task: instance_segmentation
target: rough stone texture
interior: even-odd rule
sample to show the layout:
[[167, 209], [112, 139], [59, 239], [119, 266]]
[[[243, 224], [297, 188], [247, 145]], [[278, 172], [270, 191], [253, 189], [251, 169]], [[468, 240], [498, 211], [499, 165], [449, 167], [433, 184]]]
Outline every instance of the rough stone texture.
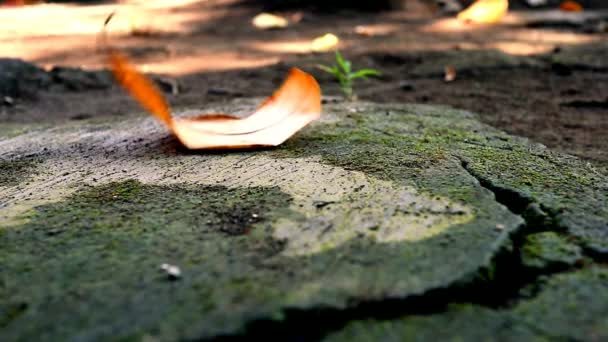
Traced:
[[592, 268], [557, 276], [547, 282], [537, 297], [507, 310], [493, 310], [478, 306], [466, 305], [454, 306], [446, 313], [417, 317], [405, 317], [401, 319], [382, 321], [365, 321], [353, 322], [339, 332], [327, 337], [327, 341], [424, 341], [432, 340], [451, 341], [552, 341], [557, 340], [602, 341], [608, 339], [608, 307], [605, 303], [608, 299], [608, 268]]
[[65, 89], [71, 91], [79, 91], [95, 89], [103, 89], [110, 88], [113, 84], [112, 75], [107, 71], [99, 71], [95, 72], [82, 70], [83, 69], [64, 67], [54, 67], [49, 73], [54, 83], [61, 85]]
[[30, 63], [18, 59], [0, 58], [0, 97], [10, 97], [31, 96], [39, 88], [46, 88], [50, 83], [50, 78], [45, 71]]
[[578, 67], [586, 69], [590, 68], [603, 70], [608, 69], [608, 61], [604, 57], [608, 52], [608, 45], [602, 43], [593, 44], [584, 46], [579, 46], [565, 47], [551, 57], [551, 61], [565, 66], [574, 68]]
[[348, 325], [341, 331], [327, 337], [325, 341], [384, 341], [389, 342], [412, 341], [428, 341], [432, 340], [443, 341], [547, 341], [526, 326], [516, 321], [504, 313], [482, 307], [465, 305], [451, 307], [446, 313], [424, 316], [415, 316], [392, 320], [380, 321], [370, 320], [354, 322]]
[[[132, 117], [120, 122], [79, 122], [51, 129], [33, 128], [23, 134], [0, 140], [0, 157], [5, 165], [15, 165], [26, 158], [37, 159], [25, 168], [5, 167], [12, 175], [0, 188], [0, 340], [44, 340], [159, 337], [164, 340], [201, 338], [242, 333], [252, 321], [282, 319], [290, 310], [349, 310], [363, 303], [410, 297], [470, 282], [483, 269], [492, 269], [495, 256], [511, 245], [509, 234], [535, 227], [563, 230], [586, 249], [603, 256], [608, 250], [606, 195], [608, 178], [575, 158], [557, 154], [524, 139], [514, 138], [479, 123], [471, 113], [441, 107], [355, 103], [326, 105], [323, 118], [276, 149], [214, 153], [184, 151], [153, 118]], [[213, 112], [246, 112], [253, 107], [248, 101], [214, 108]], [[165, 262], [180, 267], [183, 277], [172, 281], [158, 269]]]
[[14, 98], [35, 98], [41, 90], [46, 90], [53, 87], [63, 89], [70, 91], [79, 91], [97, 89], [105, 89], [111, 87], [113, 83], [111, 74], [107, 71], [89, 71], [76, 68], [56, 67], [48, 72], [31, 63], [18, 59], [4, 58], [0, 58], [0, 100], [4, 100], [5, 97]]

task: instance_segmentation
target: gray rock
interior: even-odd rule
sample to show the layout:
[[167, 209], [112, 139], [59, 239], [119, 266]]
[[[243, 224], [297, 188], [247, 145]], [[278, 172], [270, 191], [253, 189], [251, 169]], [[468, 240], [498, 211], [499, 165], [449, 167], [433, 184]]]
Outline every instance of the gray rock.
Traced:
[[34, 96], [39, 89], [47, 89], [52, 81], [45, 71], [32, 64], [19, 59], [1, 58], [0, 61], [0, 96], [13, 98], [28, 97]]
[[72, 91], [81, 91], [101, 89], [105, 89], [110, 88], [113, 84], [112, 75], [106, 71], [88, 71], [77, 68], [61, 67], [55, 67], [50, 71], [50, 75], [54, 83], [62, 86], [65, 90]]

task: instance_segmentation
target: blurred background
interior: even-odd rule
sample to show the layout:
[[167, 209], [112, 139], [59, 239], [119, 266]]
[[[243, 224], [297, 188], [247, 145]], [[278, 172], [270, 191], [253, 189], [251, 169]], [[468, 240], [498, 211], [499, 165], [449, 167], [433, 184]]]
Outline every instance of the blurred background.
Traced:
[[458, 19], [458, 14], [474, 2], [470, 0], [385, 0], [363, 1], [331, 0], [194, 0], [50, 1], [0, 0], [0, 124], [67, 121], [126, 115], [141, 110], [116, 85], [107, 70], [107, 64], [99, 38], [104, 21], [111, 12], [115, 14], [107, 29], [110, 45], [125, 52], [140, 70], [150, 75], [164, 92], [174, 109], [201, 108], [243, 97], [266, 97], [279, 85], [290, 67], [297, 66], [313, 74], [321, 84], [326, 101], [341, 101], [341, 90], [335, 78], [317, 67], [335, 63], [335, 51], [339, 51], [357, 68], [373, 68], [382, 75], [355, 83], [355, 92], [360, 100], [382, 102], [405, 102], [444, 104], [477, 112], [486, 123], [515, 134], [526, 136], [554, 148], [577, 155], [602, 168], [608, 165], [608, 44], [608, 1], [512, 0], [504, 16], [492, 23], [476, 23]]

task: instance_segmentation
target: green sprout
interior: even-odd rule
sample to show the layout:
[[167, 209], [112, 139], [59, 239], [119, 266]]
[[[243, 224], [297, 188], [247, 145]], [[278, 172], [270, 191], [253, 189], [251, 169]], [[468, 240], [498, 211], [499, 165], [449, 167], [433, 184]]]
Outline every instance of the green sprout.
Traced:
[[336, 50], [336, 60], [337, 64], [331, 67], [323, 65], [317, 66], [322, 70], [335, 76], [339, 83], [342, 91], [347, 99], [353, 99], [353, 81], [360, 78], [365, 79], [369, 76], [379, 76], [381, 75], [379, 71], [372, 69], [361, 69], [356, 71], [352, 71], [352, 63], [349, 61], [344, 59], [340, 52]]

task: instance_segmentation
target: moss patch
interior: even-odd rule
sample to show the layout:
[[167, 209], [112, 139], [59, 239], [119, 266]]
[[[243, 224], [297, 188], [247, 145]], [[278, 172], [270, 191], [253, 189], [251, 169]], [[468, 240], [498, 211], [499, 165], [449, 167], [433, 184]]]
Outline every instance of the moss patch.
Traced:
[[560, 275], [547, 281], [539, 295], [530, 301], [525, 301], [514, 308], [512, 312], [513, 316], [524, 324], [534, 328], [547, 336], [569, 340], [603, 341], [608, 339], [608, 268], [599, 266], [594, 266], [584, 270]]
[[[275, 223], [281, 221], [303, 229], [316, 229], [314, 217], [286, 208], [292, 200], [289, 196], [273, 187], [229, 188], [218, 186], [184, 185], [165, 186], [143, 185], [134, 180], [85, 189], [62, 202], [38, 207], [29, 215], [27, 223], [0, 229], [0, 321], [3, 325], [0, 340], [29, 340], [34, 339], [63, 340], [75, 338], [92, 339], [131, 337], [137, 340], [144, 335], [156, 336], [164, 340], [188, 339], [238, 333], [252, 321], [263, 319], [281, 319], [287, 308], [310, 309], [320, 307], [344, 308], [358, 301], [380, 300], [386, 297], [402, 297], [422, 292], [439, 284], [448, 284], [486, 264], [504, 237], [504, 232], [488, 229], [495, 220], [503, 220], [514, 228], [519, 220], [490, 201], [477, 200], [474, 204], [487, 203], [473, 209], [477, 214], [474, 219], [431, 234], [421, 241], [403, 240], [380, 242], [370, 236], [355, 236], [337, 246], [308, 255], [284, 255], [286, 241], [276, 238]], [[158, 268], [163, 262], [181, 267], [182, 277], [173, 282]], [[349, 216], [353, 213], [336, 210], [337, 214]], [[338, 224], [343, 219], [339, 216], [329, 223]], [[456, 218], [464, 215], [455, 211]]]
[[343, 117], [336, 117], [333, 122], [317, 124], [294, 139], [289, 141], [277, 152], [276, 156], [292, 156], [299, 157], [320, 155], [324, 162], [350, 170], [360, 171], [378, 178], [412, 186], [418, 189], [437, 195], [446, 196], [455, 201], [466, 203], [476, 203], [478, 198], [477, 191], [466, 185], [466, 179], [453, 176], [460, 167], [458, 159], [450, 153], [449, 144], [452, 140], [464, 137], [480, 138], [474, 134], [458, 130], [451, 130], [458, 136], [446, 135], [436, 130], [448, 124], [445, 119], [435, 117], [436, 123], [430, 115], [438, 115], [431, 108], [421, 107], [417, 108], [418, 112], [412, 112], [406, 107], [398, 109], [391, 107], [385, 109], [370, 111], [363, 107]]
[[608, 253], [608, 192], [608, 176], [592, 168], [576, 158], [550, 151], [525, 139], [510, 136], [480, 123], [469, 113], [447, 108], [426, 106], [398, 107], [361, 104], [348, 114], [335, 116], [329, 122], [317, 124], [283, 146], [281, 151], [288, 155], [320, 155], [326, 163], [364, 172], [383, 179], [413, 184], [417, 188], [468, 203], [475, 200], [475, 194], [469, 192], [451, 175], [447, 175], [441, 170], [453, 160], [461, 160], [466, 163], [468, 172], [480, 180], [482, 184], [506, 196], [503, 200], [513, 211], [522, 212], [531, 204], [536, 211], [524, 213], [533, 221], [528, 224], [550, 225], [552, 229], [566, 230], [578, 238], [589, 248], [599, 253]]
[[[229, 189], [224, 187], [168, 186], [147, 186], [132, 180], [84, 190], [65, 202], [40, 207], [30, 215], [28, 224], [0, 229], [0, 309], [3, 340], [64, 340], [78, 336], [87, 339], [124, 336], [154, 328], [155, 333], [168, 337], [200, 334], [201, 324], [210, 329], [222, 330], [231, 325], [239, 324], [238, 320], [224, 321], [229, 313], [239, 316], [245, 303], [258, 302], [264, 306], [277, 292], [267, 285], [274, 279], [263, 271], [254, 272], [255, 265], [263, 265], [265, 258], [281, 252], [281, 242], [270, 239], [263, 224], [273, 214], [271, 208], [278, 208], [290, 201], [289, 197], [274, 188]], [[179, 282], [170, 282], [158, 267], [166, 262], [180, 266], [184, 276]], [[212, 296], [217, 291], [222, 292], [222, 296]]]
[[519, 324], [500, 312], [481, 307], [466, 305], [458, 306], [454, 305], [445, 313], [426, 316], [412, 316], [397, 320], [380, 321], [370, 320], [354, 322], [349, 324], [341, 331], [328, 336], [325, 341], [337, 342], [342, 341], [385, 341], [390, 342], [413, 341], [427, 341], [431, 340], [448, 341], [547, 341], [527, 327]]
[[15, 124], [7, 123], [2, 123], [2, 125], [0, 125], [0, 140], [3, 139], [8, 139], [19, 135], [25, 133], [30, 129], [31, 129], [30, 125]]
[[530, 144], [523, 145], [515, 138], [511, 138], [503, 146], [467, 147], [461, 146], [459, 153], [471, 161], [469, 165], [471, 171], [496, 189], [504, 189], [526, 200], [522, 204], [529, 203], [523, 215], [528, 215], [531, 220], [530, 224], [540, 224], [555, 230], [565, 230], [580, 239], [585, 246], [599, 253], [608, 253], [608, 205], [608, 177], [590, 168], [583, 162], [573, 157], [557, 154], [538, 146]]
[[537, 297], [531, 300], [522, 302], [511, 309], [496, 310], [470, 305], [452, 306], [447, 312], [423, 316], [410, 316], [399, 319], [380, 321], [369, 320], [350, 323], [341, 331], [328, 336], [327, 341], [424, 341], [428, 340], [463, 341], [543, 341], [566, 340], [599, 341], [608, 339], [608, 307], [606, 303], [608, 296], [608, 269], [599, 267], [593, 267], [585, 270], [557, 276], [549, 280]]
[[544, 232], [527, 236], [521, 252], [522, 261], [525, 267], [548, 270], [558, 268], [562, 268], [574, 265], [578, 261], [582, 259], [581, 248], [576, 245], [569, 242], [564, 238], [553, 232]]

